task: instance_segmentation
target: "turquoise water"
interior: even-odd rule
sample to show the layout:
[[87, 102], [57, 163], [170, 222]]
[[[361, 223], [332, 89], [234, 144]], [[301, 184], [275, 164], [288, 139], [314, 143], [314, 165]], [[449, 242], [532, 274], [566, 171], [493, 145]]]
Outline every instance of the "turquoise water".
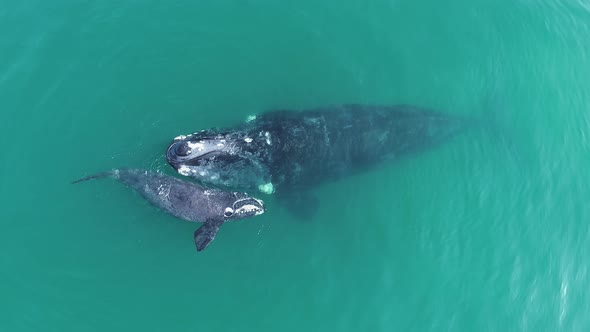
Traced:
[[[269, 1], [4, 1], [0, 9], [0, 136], [4, 155], [1, 166], [0, 298], [0, 331], [588, 331], [590, 327], [590, 219], [588, 173], [590, 165], [590, 4], [587, 0], [571, 1], [299, 1], [294, 3]], [[212, 246], [202, 253], [195, 252], [192, 234], [197, 225], [174, 219], [151, 207], [137, 195], [108, 179], [73, 187], [69, 181], [88, 174], [118, 167], [142, 167], [170, 172], [162, 154], [173, 136], [215, 126], [230, 126], [250, 115], [277, 108], [300, 109], [344, 102], [419, 105], [451, 113], [488, 117], [498, 130], [467, 133], [440, 148], [376, 170], [317, 188], [321, 206], [314, 219], [302, 222], [294, 218], [270, 196], [263, 197], [270, 209], [262, 216], [225, 226]]]

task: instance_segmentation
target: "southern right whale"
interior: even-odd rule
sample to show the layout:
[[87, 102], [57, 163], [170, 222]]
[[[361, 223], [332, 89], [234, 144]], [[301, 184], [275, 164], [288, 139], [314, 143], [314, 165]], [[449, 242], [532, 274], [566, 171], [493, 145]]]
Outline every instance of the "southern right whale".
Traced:
[[391, 106], [346, 104], [301, 111], [285, 110], [267, 112], [230, 128], [212, 128], [175, 138], [167, 150], [167, 162], [181, 174], [190, 176], [207, 185], [234, 190], [258, 190], [267, 194], [275, 192], [281, 196], [287, 196], [286, 203], [299, 201], [304, 202], [306, 206], [313, 206], [314, 199], [295, 199], [299, 194], [316, 185], [369, 169], [379, 164], [433, 148], [453, 137], [470, 122], [465, 118], [411, 105], [395, 105]]
[[197, 251], [203, 251], [214, 239], [222, 224], [227, 221], [233, 221], [259, 215], [265, 212], [265, 205], [262, 201], [242, 192], [232, 192], [206, 188], [200, 186], [194, 183], [181, 180], [158, 172], [135, 169], [117, 169], [109, 172], [105, 172], [83, 178], [72, 182], [76, 183], [98, 178], [111, 177], [115, 179], [136, 191], [153, 205], [180, 219], [205, 223], [193, 233]]

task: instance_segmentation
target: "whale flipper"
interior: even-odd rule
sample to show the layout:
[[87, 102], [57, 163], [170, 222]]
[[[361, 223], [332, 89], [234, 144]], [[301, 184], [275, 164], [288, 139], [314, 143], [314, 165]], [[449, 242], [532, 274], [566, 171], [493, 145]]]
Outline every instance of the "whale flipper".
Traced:
[[194, 236], [194, 240], [196, 245], [197, 251], [201, 251], [207, 248], [207, 247], [215, 238], [221, 226], [225, 221], [221, 218], [219, 219], [210, 219], [205, 222], [202, 226], [195, 231]]

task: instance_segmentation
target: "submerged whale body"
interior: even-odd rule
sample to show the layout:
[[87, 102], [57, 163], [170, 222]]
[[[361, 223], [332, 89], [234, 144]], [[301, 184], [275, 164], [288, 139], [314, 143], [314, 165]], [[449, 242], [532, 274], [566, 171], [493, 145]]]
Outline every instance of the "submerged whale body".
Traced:
[[368, 169], [384, 162], [429, 149], [453, 137], [466, 124], [463, 118], [408, 105], [382, 106], [353, 104], [299, 111], [271, 111], [232, 128], [222, 129], [209, 129], [175, 138], [167, 149], [167, 162], [181, 174], [195, 178], [201, 183], [218, 187], [245, 190], [258, 190], [265, 193], [291, 193]]
[[194, 232], [194, 240], [198, 251], [204, 250], [214, 239], [222, 224], [227, 221], [234, 221], [262, 214], [265, 210], [264, 202], [241, 192], [231, 192], [205, 188], [191, 182], [187, 182], [158, 172], [134, 169], [120, 169], [83, 178], [72, 183], [77, 183], [98, 178], [111, 177], [133, 189], [153, 205], [178, 218], [190, 221], [205, 223]]

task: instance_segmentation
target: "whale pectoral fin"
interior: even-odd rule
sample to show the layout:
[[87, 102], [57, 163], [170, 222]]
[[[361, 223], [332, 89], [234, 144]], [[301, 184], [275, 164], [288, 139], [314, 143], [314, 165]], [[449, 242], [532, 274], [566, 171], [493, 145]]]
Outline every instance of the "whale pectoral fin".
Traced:
[[289, 212], [291, 214], [296, 218], [302, 220], [308, 220], [312, 219], [316, 214], [319, 207], [319, 200], [314, 196], [308, 193], [299, 193], [295, 194], [282, 195], [278, 197], [279, 202], [284, 205]]
[[198, 252], [199, 252], [207, 248], [207, 247], [214, 239], [224, 221], [223, 219], [211, 219], [206, 221], [203, 225], [194, 232], [194, 239], [196, 246]]

